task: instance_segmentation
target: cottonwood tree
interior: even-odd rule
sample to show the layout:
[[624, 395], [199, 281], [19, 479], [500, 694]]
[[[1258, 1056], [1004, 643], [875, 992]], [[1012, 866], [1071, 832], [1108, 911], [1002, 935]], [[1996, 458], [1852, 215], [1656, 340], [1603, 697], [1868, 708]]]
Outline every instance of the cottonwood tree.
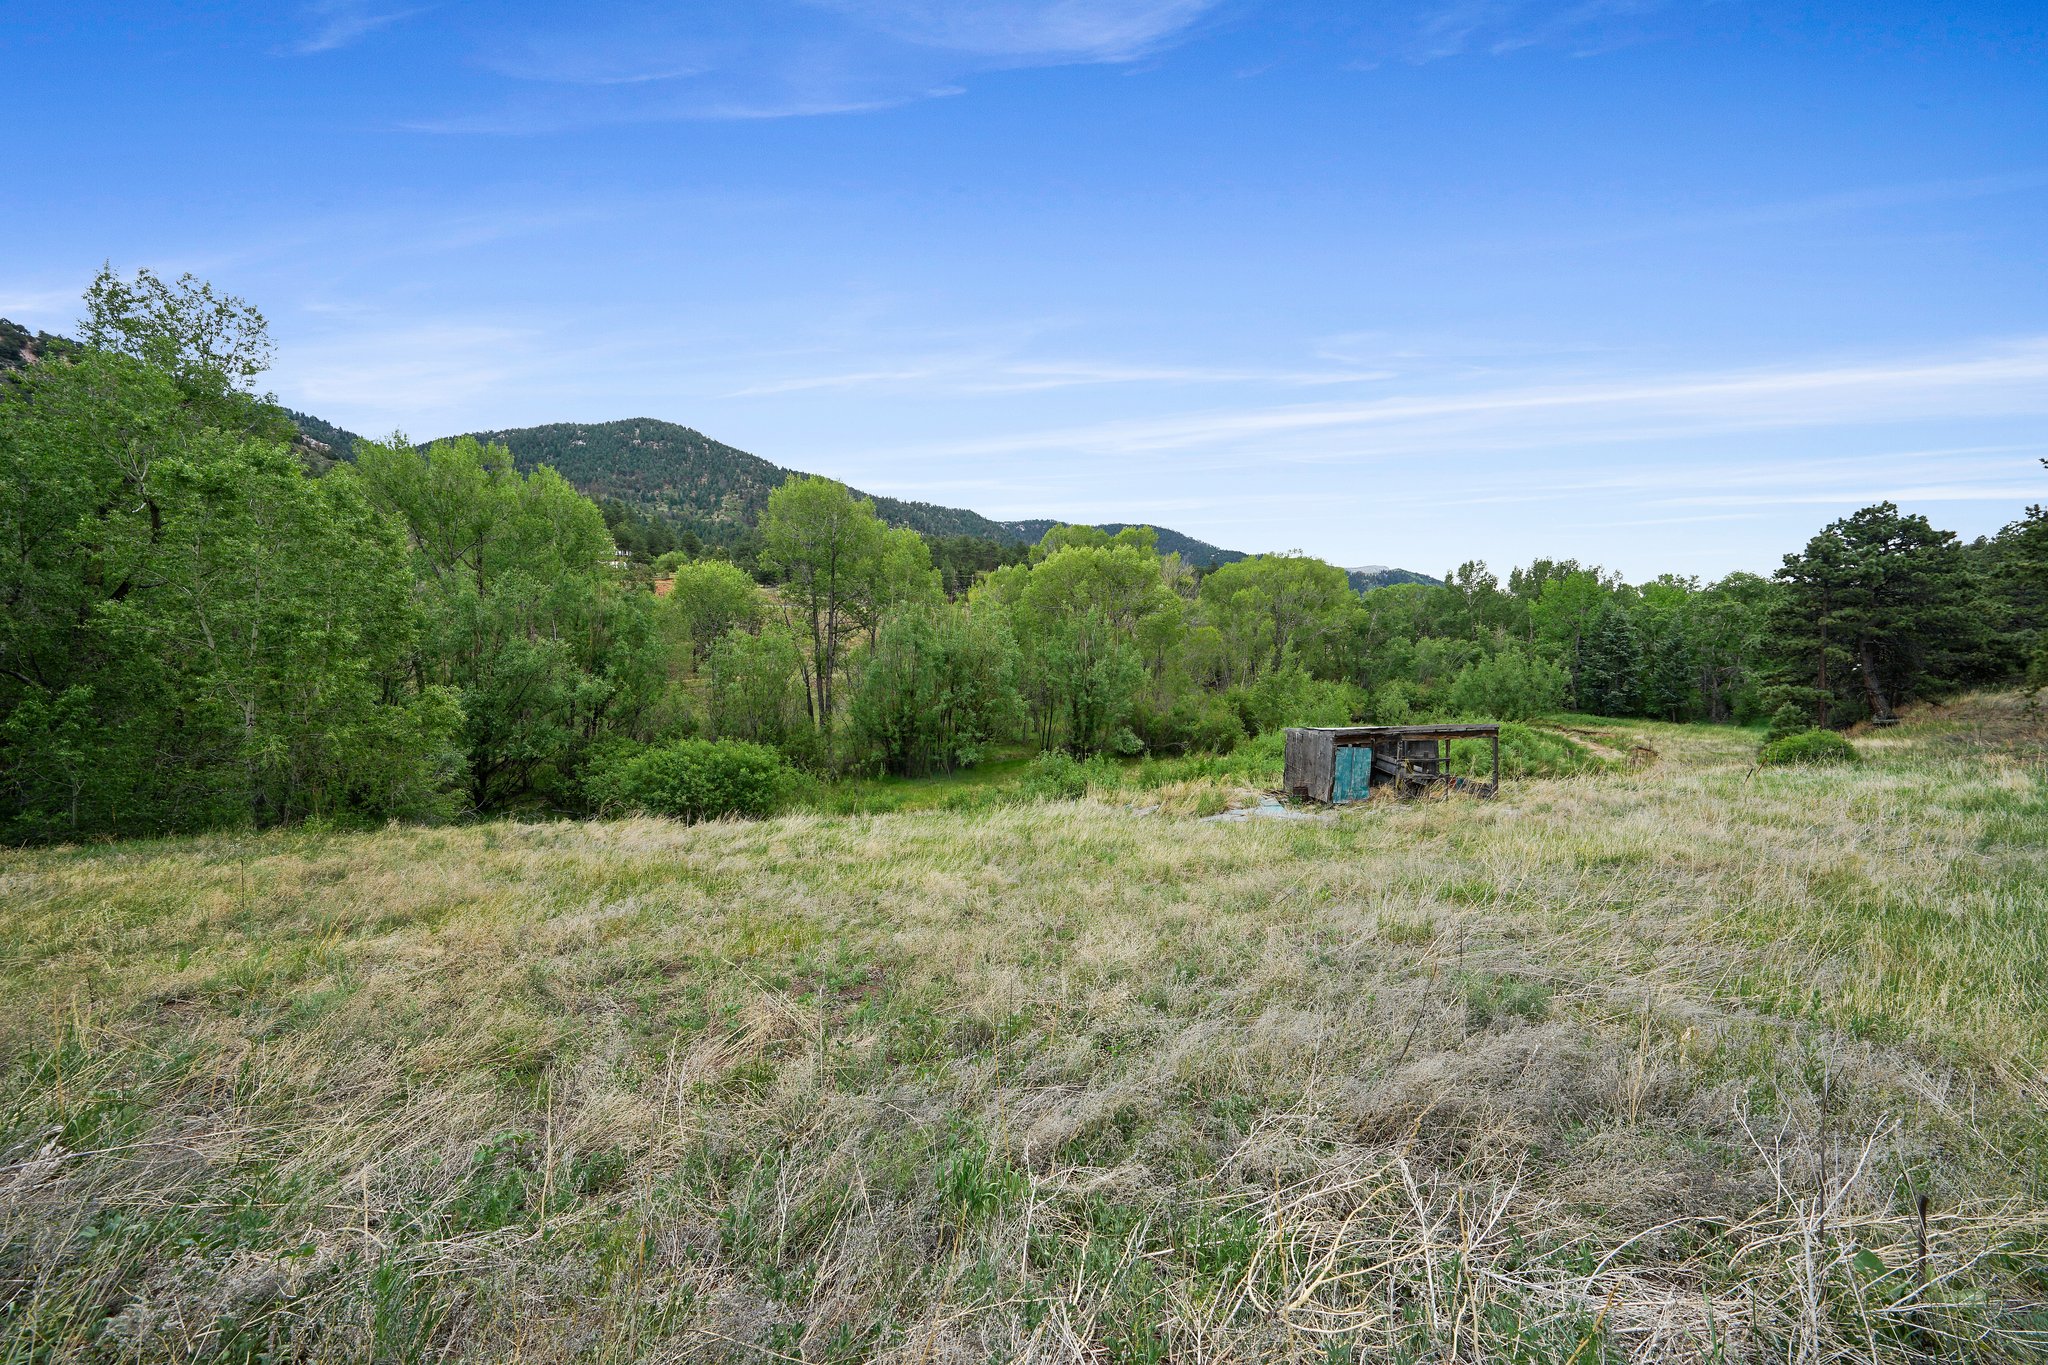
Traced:
[[923, 537], [910, 528], [884, 528], [874, 554], [856, 578], [850, 611], [872, 647], [876, 645], [884, 622], [895, 611], [933, 606], [944, 599], [940, 577], [933, 565], [930, 548]]
[[1466, 666], [1451, 682], [1447, 695], [1450, 708], [1457, 714], [1474, 719], [1519, 721], [1529, 719], [1561, 708], [1569, 681], [1559, 667], [1530, 654], [1526, 648], [1511, 644], [1495, 654]]
[[269, 367], [275, 352], [259, 309], [186, 273], [168, 283], [146, 268], [127, 280], [104, 265], [84, 296], [88, 311], [78, 327], [84, 346], [104, 354], [126, 356], [171, 381], [191, 413], [209, 425], [285, 443], [296, 430], [275, 403], [254, 393], [255, 382]]
[[1259, 555], [1224, 565], [1201, 580], [1199, 601], [1204, 621], [1217, 627], [1231, 652], [1233, 681], [1249, 683], [1263, 672], [1280, 670], [1292, 655], [1316, 652], [1345, 629], [1357, 601], [1344, 570], [1301, 555]]
[[679, 626], [692, 672], [700, 670], [718, 642], [732, 630], [750, 630], [758, 625], [765, 609], [762, 592], [751, 576], [733, 564], [715, 559], [674, 565], [670, 591], [663, 600], [667, 611]]
[[1147, 675], [1140, 642], [1158, 627], [1161, 615], [1178, 615], [1183, 604], [1163, 579], [1160, 559], [1140, 544], [1106, 538], [1100, 543], [1066, 545], [1033, 565], [1001, 569], [987, 576], [969, 601], [997, 603], [1008, 611], [1021, 653], [1020, 684], [1039, 743], [1089, 753], [1138, 744], [1127, 723]]
[[843, 484], [816, 477], [790, 479], [771, 493], [761, 519], [762, 562], [781, 578], [781, 599], [807, 633], [810, 649], [804, 668], [812, 721], [818, 729], [829, 732], [834, 722], [835, 684], [849, 637], [862, 628], [890, 541], [886, 529], [868, 500], [855, 498]]
[[427, 577], [464, 576], [479, 594], [488, 594], [506, 572], [549, 578], [591, 573], [606, 565], [614, 547], [600, 510], [546, 465], [521, 475], [507, 447], [483, 444], [467, 436], [418, 449], [399, 436], [388, 443], [358, 443], [355, 462], [376, 499], [403, 523]]
[[1688, 603], [1688, 638], [1693, 657], [1695, 686], [1708, 722], [1746, 721], [1755, 718], [1761, 707], [1760, 690], [1764, 665], [1766, 625], [1779, 590], [1773, 581], [1748, 573], [1732, 573], [1696, 595]]
[[812, 723], [800, 645], [786, 624], [771, 620], [755, 630], [731, 630], [719, 638], [707, 656], [710, 735], [715, 739], [734, 739], [773, 746], [806, 763], [818, 757], [818, 733]]
[[421, 683], [450, 686], [461, 699], [469, 799], [478, 809], [581, 801], [581, 764], [606, 741], [651, 739], [670, 725], [673, 703], [659, 602], [622, 584], [609, 566], [612, 544], [600, 510], [546, 466], [521, 474], [506, 449], [463, 438], [420, 449], [402, 441], [357, 444], [357, 466], [375, 501], [403, 526], [412, 548], [425, 627], [413, 662]]
[[0, 818], [16, 836], [157, 832], [330, 815], [417, 815], [443, 806], [456, 710], [446, 691], [417, 684], [405, 665], [419, 627], [403, 539], [350, 470], [311, 480], [277, 432], [289, 423], [248, 389], [269, 351], [258, 313], [195, 282], [121, 281], [104, 271], [88, 297], [87, 344], [0, 385], [0, 537], [9, 548], [0, 585]]
[[888, 771], [914, 777], [976, 763], [990, 744], [1011, 725], [1017, 706], [1017, 648], [998, 612], [926, 605], [893, 617], [863, 667], [849, 710], [853, 731]]

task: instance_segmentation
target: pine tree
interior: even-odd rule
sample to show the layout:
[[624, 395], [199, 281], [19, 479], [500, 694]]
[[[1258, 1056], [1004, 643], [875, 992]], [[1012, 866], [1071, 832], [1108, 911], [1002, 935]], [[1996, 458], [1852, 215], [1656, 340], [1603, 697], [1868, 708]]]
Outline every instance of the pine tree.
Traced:
[[1581, 707], [1598, 715], [1635, 715], [1640, 707], [1638, 681], [1642, 668], [1642, 651], [1638, 633], [1626, 610], [1610, 597], [1595, 613], [1583, 643], [1579, 687]]
[[1924, 517], [1902, 514], [1893, 503], [1880, 503], [1829, 525], [1798, 555], [1787, 556], [1777, 577], [1784, 590], [1770, 619], [1770, 637], [1778, 665], [1772, 691], [1779, 711], [1797, 711], [1824, 728], [1860, 711], [1887, 722], [1899, 705], [1972, 675], [1989, 655], [1981, 614], [1970, 609], [1978, 596], [1954, 533], [1934, 530]]
[[1696, 691], [1697, 656], [1683, 618], [1674, 616], [1665, 621], [1660, 632], [1643, 640], [1640, 698], [1643, 710], [1649, 714], [1671, 721], [1683, 720], [1693, 713]]

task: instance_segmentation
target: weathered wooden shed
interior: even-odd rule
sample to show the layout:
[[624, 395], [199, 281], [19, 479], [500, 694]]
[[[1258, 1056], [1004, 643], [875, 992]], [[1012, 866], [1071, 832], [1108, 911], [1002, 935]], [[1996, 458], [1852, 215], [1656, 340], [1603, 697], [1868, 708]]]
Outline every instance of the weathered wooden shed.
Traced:
[[[1334, 804], [1365, 799], [1374, 787], [1391, 786], [1401, 795], [1413, 795], [1437, 786], [1491, 797], [1499, 784], [1499, 726], [1495, 724], [1447, 724], [1441, 725], [1288, 728], [1286, 732], [1284, 784], [1288, 793], [1299, 798]], [[1490, 748], [1492, 776], [1487, 782], [1452, 775], [1449, 768], [1453, 743], [1466, 740], [1486, 742]]]

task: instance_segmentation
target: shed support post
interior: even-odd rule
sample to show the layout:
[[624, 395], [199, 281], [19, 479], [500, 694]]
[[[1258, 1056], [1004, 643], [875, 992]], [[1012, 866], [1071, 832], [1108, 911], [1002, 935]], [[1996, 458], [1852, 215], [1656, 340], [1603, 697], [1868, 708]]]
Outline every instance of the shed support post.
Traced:
[[1500, 742], [1497, 728], [1491, 738], [1492, 762], [1492, 775], [1490, 795], [1497, 794], [1500, 775]]

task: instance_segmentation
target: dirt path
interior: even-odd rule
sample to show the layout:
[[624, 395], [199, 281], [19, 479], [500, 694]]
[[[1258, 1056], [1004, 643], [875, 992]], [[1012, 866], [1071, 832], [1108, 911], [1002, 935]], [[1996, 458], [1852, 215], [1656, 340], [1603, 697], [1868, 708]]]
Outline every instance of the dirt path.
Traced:
[[1604, 742], [1600, 732], [1577, 727], [1559, 726], [1545, 726], [1541, 728], [1569, 736], [1600, 758], [1609, 761], [1625, 763], [1632, 767], [1645, 767], [1659, 760], [1657, 749], [1638, 741], [1633, 742], [1625, 752]]

